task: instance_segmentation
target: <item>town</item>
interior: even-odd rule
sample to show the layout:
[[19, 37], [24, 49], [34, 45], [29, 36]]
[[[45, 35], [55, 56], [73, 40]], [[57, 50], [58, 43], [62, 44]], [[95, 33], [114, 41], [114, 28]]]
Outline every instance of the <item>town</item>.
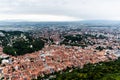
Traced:
[[[38, 24], [33, 24], [30, 26], [35, 26], [32, 29], [23, 31], [17, 30], [12, 31], [10, 30], [1, 30], [0, 33], [0, 45], [1, 43], [0, 50], [0, 78], [6, 80], [10, 79], [13, 80], [26, 80], [37, 79], [38, 77], [39, 76], [44, 78], [45, 75], [51, 74], [56, 72], [63, 71], [69, 68], [75, 68], [79, 67], [80, 69], [84, 68], [85, 65], [90, 63], [93, 64], [101, 62], [107, 62], [117, 60], [120, 55], [119, 53], [120, 49], [120, 40], [119, 42], [120, 36], [120, 31], [118, 31], [117, 27], [110, 27], [102, 25], [103, 26], [99, 27], [95, 25], [91, 25], [77, 23], [73, 24], [66, 23], [46, 24], [40, 24], [36, 23]], [[54, 78], [57, 76], [51, 76]], [[112, 29], [110, 31], [109, 27], [110, 28]]]

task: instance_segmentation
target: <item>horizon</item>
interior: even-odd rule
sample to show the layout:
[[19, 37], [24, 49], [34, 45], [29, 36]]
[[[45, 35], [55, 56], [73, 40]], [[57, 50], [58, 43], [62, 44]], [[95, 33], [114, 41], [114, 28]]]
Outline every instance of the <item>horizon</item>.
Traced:
[[119, 23], [120, 21], [120, 20], [79, 20], [71, 21], [73, 20], [69, 21], [71, 20], [65, 21], [38, 21], [26, 20], [12, 19], [8, 20], [0, 20], [0, 23], [20, 23], [24, 22], [29, 23], [29, 22], [36, 23], [56, 23], [54, 22], [59, 23], [64, 23], [64, 22], [68, 23], [73, 22], [71, 23], [76, 22], [74, 23], [78, 22], [77, 23], [81, 22], [85, 23], [83, 22], [88, 23], [86, 22], [91, 23], [104, 23], [108, 22], [108, 23], [112, 24], [112, 21], [114, 23], [115, 22]]

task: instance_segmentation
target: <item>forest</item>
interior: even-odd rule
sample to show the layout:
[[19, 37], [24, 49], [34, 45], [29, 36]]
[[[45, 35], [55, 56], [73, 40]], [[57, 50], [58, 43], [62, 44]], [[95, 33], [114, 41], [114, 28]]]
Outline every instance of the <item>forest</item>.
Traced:
[[42, 49], [43, 48], [45, 43], [42, 39], [43, 38], [35, 38], [31, 36], [30, 35], [30, 34], [26, 32], [16, 31], [1, 31], [3, 35], [1, 36], [0, 37], [1, 46], [3, 47], [3, 52], [10, 55], [16, 56], [23, 55], [27, 53], [31, 53]]

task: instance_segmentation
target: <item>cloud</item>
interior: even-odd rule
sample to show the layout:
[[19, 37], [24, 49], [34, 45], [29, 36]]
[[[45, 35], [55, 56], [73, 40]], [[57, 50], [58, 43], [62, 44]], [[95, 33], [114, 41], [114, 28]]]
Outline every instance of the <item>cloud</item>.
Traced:
[[0, 20], [12, 20], [10, 19], [15, 20], [21, 20], [34, 21], [74, 21], [79, 20], [81, 19], [73, 18], [75, 17], [63, 16], [59, 16], [51, 15], [39, 14], [41, 15], [35, 14], [14, 14], [8, 15], [4, 14], [0, 14], [1, 16], [0, 15]]
[[13, 15], [13, 14], [16, 15], [41, 15], [45, 14], [43, 15], [59, 16], [63, 16], [70, 17], [78, 19], [78, 18], [81, 19], [91, 19], [89, 20], [94, 19], [119, 19], [120, 17], [120, 0], [0, 0], [0, 14]]

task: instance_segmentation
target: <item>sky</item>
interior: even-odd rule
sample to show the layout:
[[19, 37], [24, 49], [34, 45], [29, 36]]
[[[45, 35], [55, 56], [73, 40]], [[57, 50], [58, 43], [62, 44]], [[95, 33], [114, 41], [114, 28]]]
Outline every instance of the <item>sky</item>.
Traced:
[[71, 21], [88, 20], [120, 20], [120, 0], [0, 0], [0, 20], [19, 20], [36, 21]]

